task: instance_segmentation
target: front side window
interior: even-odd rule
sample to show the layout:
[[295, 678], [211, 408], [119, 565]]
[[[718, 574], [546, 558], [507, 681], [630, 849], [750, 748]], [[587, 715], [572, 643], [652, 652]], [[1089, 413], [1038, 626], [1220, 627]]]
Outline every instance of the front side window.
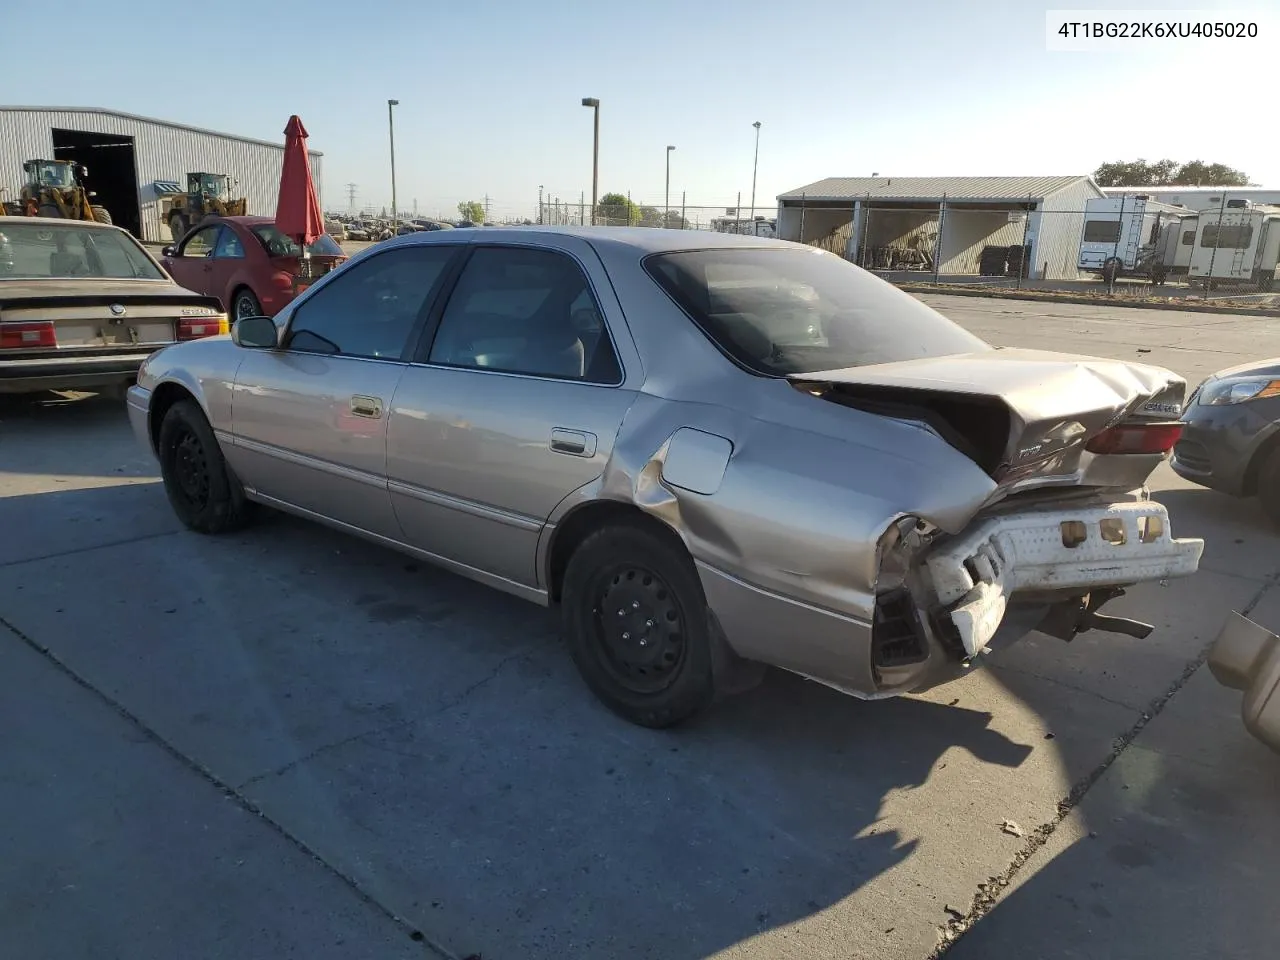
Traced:
[[447, 304], [428, 357], [429, 363], [607, 384], [620, 383], [621, 371], [599, 309], [583, 271], [573, 259], [556, 251], [529, 248], [479, 247], [470, 257]]
[[215, 224], [203, 228], [199, 230], [186, 240], [179, 253], [184, 257], [207, 257], [211, 255], [217, 243], [219, 233], [223, 228], [219, 225]]
[[736, 246], [653, 255], [644, 260], [644, 269], [720, 350], [751, 371], [766, 376], [789, 376], [873, 364], [988, 350], [990, 346], [907, 293], [832, 254], [812, 249], [752, 248]]
[[401, 359], [456, 248], [450, 245], [437, 244], [388, 250], [344, 270], [295, 309], [287, 337], [286, 348], [307, 352], [379, 359]]
[[7, 223], [0, 234], [0, 278], [47, 278], [92, 277], [112, 279], [139, 279], [162, 280], [166, 277], [131, 237], [116, 230], [87, 229], [41, 218], [33, 218], [33, 222]]
[[1115, 243], [1120, 239], [1121, 225], [1118, 220], [1088, 220], [1085, 225], [1083, 242], [1096, 243]]

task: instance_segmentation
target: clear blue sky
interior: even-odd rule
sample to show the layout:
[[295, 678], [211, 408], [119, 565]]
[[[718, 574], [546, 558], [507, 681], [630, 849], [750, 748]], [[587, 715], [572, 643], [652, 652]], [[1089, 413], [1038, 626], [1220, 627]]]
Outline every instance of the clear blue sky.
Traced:
[[[347, 181], [358, 183], [360, 203], [390, 202], [386, 99], [395, 97], [399, 205], [428, 213], [452, 211], [457, 201], [490, 195], [493, 215], [533, 215], [540, 183], [564, 200], [590, 194], [591, 116], [581, 97], [601, 99], [601, 191], [629, 191], [638, 202], [663, 202], [665, 145], [675, 144], [670, 178], [674, 204], [685, 190], [690, 205], [725, 206], [750, 196], [754, 121], [762, 121], [757, 199], [768, 206], [778, 193], [830, 175], [1086, 174], [1104, 160], [1164, 157], [1222, 162], [1243, 169], [1263, 185], [1280, 186], [1272, 62], [1257, 43], [1246, 49], [1165, 50], [1156, 42], [1129, 53], [1053, 54], [1045, 51], [1045, 6], [1104, 7], [1105, 3], [950, 2], [870, 3], [853, 0], [640, 0], [630, 3], [499, 0], [281, 0], [275, 3], [222, 0], [199, 8], [149, 0], [130, 0], [121, 16], [103, 18], [101, 4], [62, 0], [57, 42], [9, 43], [4, 53], [3, 98], [8, 103], [101, 106], [277, 141], [291, 112], [300, 114], [324, 160], [324, 203], [343, 210]], [[1232, 6], [1200, 0], [1197, 9]], [[57, 70], [44, 62], [56, 47]]]

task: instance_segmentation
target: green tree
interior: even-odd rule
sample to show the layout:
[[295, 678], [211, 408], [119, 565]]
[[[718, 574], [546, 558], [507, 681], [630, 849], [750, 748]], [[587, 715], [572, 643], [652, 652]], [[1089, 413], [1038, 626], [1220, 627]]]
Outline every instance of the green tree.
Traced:
[[600, 199], [597, 208], [597, 224], [617, 226], [635, 225], [641, 223], [643, 215], [640, 207], [632, 202], [626, 195], [617, 192], [604, 194]]
[[457, 204], [457, 209], [461, 218], [462, 219], [478, 224], [483, 223], [485, 218], [485, 213], [483, 204], [477, 201], [472, 200], [470, 201], [462, 201]]
[[1197, 160], [1181, 164], [1168, 158], [1152, 162], [1140, 158], [1135, 161], [1116, 161], [1103, 163], [1094, 172], [1093, 177], [1098, 184], [1105, 187], [1146, 186], [1249, 186], [1249, 178], [1245, 173], [1218, 163], [1210, 164]]

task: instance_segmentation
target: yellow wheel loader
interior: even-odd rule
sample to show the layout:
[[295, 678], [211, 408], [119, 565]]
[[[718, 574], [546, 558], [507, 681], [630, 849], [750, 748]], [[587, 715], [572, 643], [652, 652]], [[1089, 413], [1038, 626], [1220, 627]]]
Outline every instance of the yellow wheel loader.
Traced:
[[166, 217], [174, 242], [180, 240], [188, 230], [209, 216], [244, 216], [247, 212], [247, 199], [243, 198], [232, 199], [232, 189], [238, 182], [231, 179], [228, 175], [203, 172], [187, 173], [187, 192], [173, 195]]
[[85, 189], [79, 179], [88, 173], [83, 166], [67, 161], [35, 159], [23, 163], [25, 182], [17, 200], [4, 202], [4, 212], [8, 215], [46, 217], [112, 223], [112, 219], [105, 207], [90, 203], [93, 193]]

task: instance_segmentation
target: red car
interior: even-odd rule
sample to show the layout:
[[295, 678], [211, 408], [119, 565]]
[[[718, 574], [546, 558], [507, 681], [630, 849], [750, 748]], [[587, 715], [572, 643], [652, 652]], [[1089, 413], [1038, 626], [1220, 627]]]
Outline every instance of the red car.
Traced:
[[[274, 316], [309, 283], [298, 278], [300, 258], [296, 239], [285, 236], [276, 227], [272, 217], [208, 217], [193, 228], [177, 244], [163, 248], [162, 264], [179, 284], [190, 290], [220, 299], [233, 321], [248, 316]], [[309, 245], [313, 278], [322, 275], [348, 259], [338, 244], [326, 233]]]

